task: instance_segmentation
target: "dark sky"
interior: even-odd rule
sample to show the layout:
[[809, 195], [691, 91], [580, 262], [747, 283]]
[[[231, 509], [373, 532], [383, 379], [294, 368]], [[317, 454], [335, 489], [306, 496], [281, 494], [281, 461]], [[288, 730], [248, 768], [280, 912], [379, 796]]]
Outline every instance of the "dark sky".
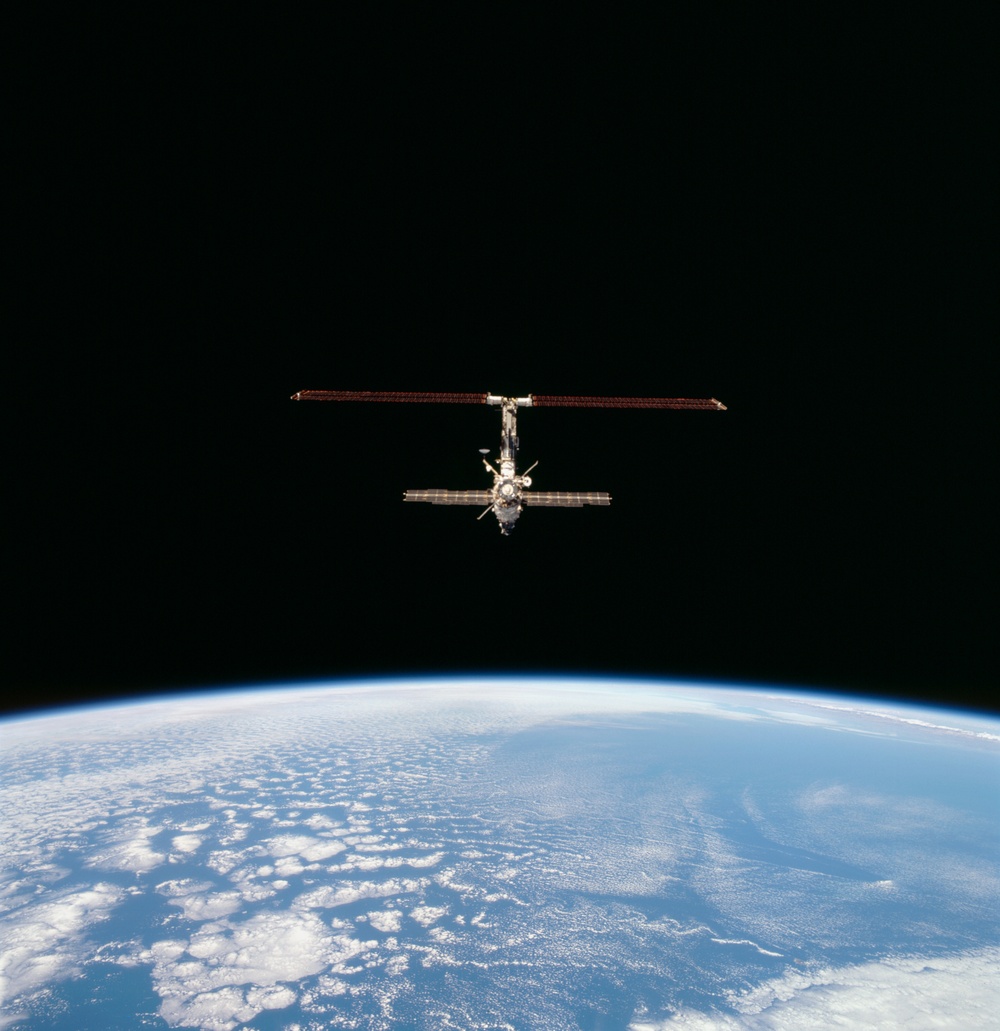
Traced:
[[[494, 26], [394, 19], [307, 23], [277, 10], [268, 21], [56, 25], [40, 50], [62, 78], [26, 85], [26, 206], [33, 225], [24, 291], [32, 316], [11, 369], [10, 495], [7, 707], [303, 678], [483, 671], [629, 674], [809, 686], [995, 708], [990, 430], [996, 422], [986, 366], [996, 353], [994, 166], [987, 143], [989, 78], [972, 23], [733, 22], [727, 13], [645, 24], [498, 19]], [[498, 446], [499, 414], [488, 407], [293, 404], [288, 396], [301, 388], [719, 397], [726, 413], [526, 410], [518, 425], [536, 488], [609, 490], [611, 508], [526, 512], [510, 539], [474, 509], [402, 505], [407, 487], [487, 488], [477, 449]]]

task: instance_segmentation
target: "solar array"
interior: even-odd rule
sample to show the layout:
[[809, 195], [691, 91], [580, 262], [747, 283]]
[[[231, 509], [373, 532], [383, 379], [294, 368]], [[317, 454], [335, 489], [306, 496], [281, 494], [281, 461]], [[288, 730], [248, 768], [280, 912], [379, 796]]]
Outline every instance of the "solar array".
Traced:
[[712, 410], [726, 410], [726, 406], [714, 398], [672, 398], [636, 397], [567, 396], [536, 395], [532, 394], [532, 407], [554, 406], [565, 407], [609, 408], [638, 408]]
[[465, 490], [425, 489], [423, 490], [409, 490], [404, 493], [404, 501], [411, 502], [428, 502], [432, 504], [482, 506], [490, 505], [493, 501], [492, 492], [484, 490]]
[[[532, 407], [632, 408], [711, 410], [725, 410], [726, 406], [714, 398], [609, 397], [598, 396], [546, 395], [530, 395]], [[450, 403], [485, 404], [491, 395], [484, 393], [354, 391], [336, 390], [302, 390], [291, 396], [295, 400], [415, 403]]]
[[609, 494], [605, 492], [579, 491], [575, 492], [557, 491], [526, 491], [521, 499], [524, 504], [533, 507], [537, 506], [558, 507], [581, 507], [585, 505], [597, 505], [606, 506], [610, 504], [611, 499]]
[[418, 392], [345, 391], [341, 390], [302, 390], [291, 396], [293, 400], [376, 402], [468, 403], [485, 404], [488, 395], [484, 393]]

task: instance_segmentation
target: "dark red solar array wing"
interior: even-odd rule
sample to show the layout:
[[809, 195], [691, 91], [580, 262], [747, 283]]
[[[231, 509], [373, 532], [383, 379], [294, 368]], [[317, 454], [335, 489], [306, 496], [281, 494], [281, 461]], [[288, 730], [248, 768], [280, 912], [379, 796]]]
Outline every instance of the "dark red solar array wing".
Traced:
[[529, 506], [568, 507], [581, 507], [585, 505], [599, 505], [606, 506], [610, 504], [611, 499], [609, 494], [605, 492], [567, 492], [525, 491], [522, 497], [522, 502]]
[[569, 396], [531, 395], [533, 406], [585, 407], [590, 408], [646, 408], [708, 410], [725, 410], [726, 406], [714, 398], [667, 398], [631, 397]]
[[302, 390], [291, 396], [295, 400], [382, 402], [466, 403], [486, 404], [487, 393], [412, 392], [351, 391], [337, 390]]
[[492, 494], [488, 491], [478, 490], [462, 491], [442, 489], [426, 489], [422, 490], [409, 490], [404, 493], [404, 502], [428, 502], [432, 504], [449, 505], [487, 506], [492, 503]]

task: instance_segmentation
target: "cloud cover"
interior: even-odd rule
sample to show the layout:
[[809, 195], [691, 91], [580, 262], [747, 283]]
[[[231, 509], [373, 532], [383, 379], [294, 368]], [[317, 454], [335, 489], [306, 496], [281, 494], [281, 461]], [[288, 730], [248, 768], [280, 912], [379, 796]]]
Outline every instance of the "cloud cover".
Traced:
[[807, 1031], [834, 1028], [876, 1028], [880, 1031], [959, 1031], [990, 1027], [1000, 1009], [1000, 948], [953, 956], [899, 958], [844, 967], [790, 972], [730, 999], [736, 1013], [730, 1014], [684, 1010], [665, 1020], [633, 1019], [628, 1031]]

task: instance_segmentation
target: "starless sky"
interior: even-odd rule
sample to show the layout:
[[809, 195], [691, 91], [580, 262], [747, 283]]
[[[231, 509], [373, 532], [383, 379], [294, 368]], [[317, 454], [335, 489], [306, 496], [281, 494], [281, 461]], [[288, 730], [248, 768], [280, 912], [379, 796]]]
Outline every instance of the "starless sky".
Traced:
[[[696, 22], [504, 24], [503, 46], [488, 27], [291, 22], [261, 22], [86, 26], [102, 42], [55, 100], [41, 88], [27, 106], [40, 164], [30, 344], [15, 372], [20, 401], [13, 443], [9, 705], [22, 708], [127, 694], [307, 678], [485, 671], [624, 674], [812, 686], [989, 707], [994, 665], [989, 557], [986, 355], [995, 342], [995, 309], [986, 309], [989, 169], [979, 103], [986, 72], [973, 58], [973, 25], [858, 26], [843, 21], [760, 24], [705, 16]], [[499, 412], [483, 406], [296, 404], [288, 396], [303, 388], [719, 397], [728, 412], [522, 410], [520, 456], [540, 490], [609, 490], [610, 509], [526, 511], [510, 539], [474, 509], [402, 505], [405, 488], [488, 488], [477, 449], [499, 445]]]

